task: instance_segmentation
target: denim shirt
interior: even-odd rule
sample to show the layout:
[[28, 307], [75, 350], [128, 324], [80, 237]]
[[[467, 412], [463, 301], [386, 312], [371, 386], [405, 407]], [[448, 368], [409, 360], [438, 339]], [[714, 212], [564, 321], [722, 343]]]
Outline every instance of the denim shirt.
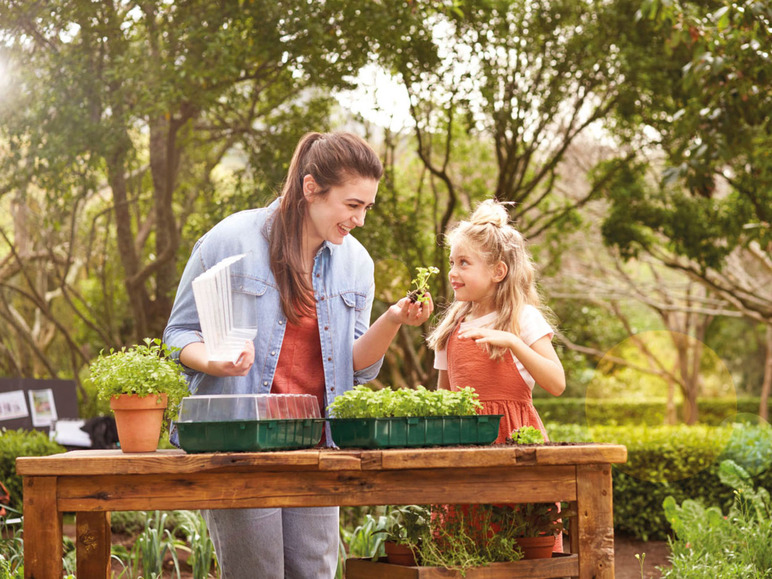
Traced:
[[[164, 340], [170, 347], [182, 349], [190, 343], [203, 341], [191, 284], [196, 277], [226, 257], [241, 254], [246, 256], [230, 266], [232, 289], [239, 301], [247, 304], [244, 310], [250, 321], [245, 323], [233, 322], [237, 326], [257, 326], [255, 344], [255, 362], [246, 376], [221, 378], [187, 369], [190, 391], [194, 394], [262, 394], [270, 392], [280, 353], [287, 322], [281, 307], [279, 290], [270, 267], [266, 221], [278, 207], [278, 199], [266, 208], [243, 211], [227, 217], [197, 241], [180, 281], [174, 305], [164, 335]], [[372, 381], [378, 374], [384, 358], [357, 372], [353, 369], [353, 342], [368, 330], [374, 295], [374, 264], [366, 249], [353, 236], [346, 236], [340, 246], [325, 241], [315, 256], [312, 276], [324, 368], [326, 403], [357, 385]], [[179, 349], [173, 355], [179, 359]]]

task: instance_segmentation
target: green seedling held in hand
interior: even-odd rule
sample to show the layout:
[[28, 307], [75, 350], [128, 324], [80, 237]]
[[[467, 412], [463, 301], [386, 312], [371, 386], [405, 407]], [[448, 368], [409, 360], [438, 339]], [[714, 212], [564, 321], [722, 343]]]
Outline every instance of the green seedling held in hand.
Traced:
[[432, 275], [435, 275], [439, 273], [439, 268], [432, 266], [428, 267], [417, 267], [416, 272], [417, 270], [416, 278], [412, 280], [411, 285], [415, 285], [415, 288], [406, 295], [413, 302], [425, 303], [429, 299], [427, 295], [428, 289], [428, 281]]

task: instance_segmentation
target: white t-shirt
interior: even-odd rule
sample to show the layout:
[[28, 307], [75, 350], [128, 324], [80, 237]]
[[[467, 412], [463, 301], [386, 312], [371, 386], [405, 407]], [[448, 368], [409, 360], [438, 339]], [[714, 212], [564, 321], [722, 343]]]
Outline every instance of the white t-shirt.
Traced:
[[[551, 339], [554, 334], [553, 330], [539, 310], [535, 307], [529, 304], [523, 307], [520, 317], [520, 337], [524, 343], [530, 346], [542, 337], [547, 336]], [[459, 331], [475, 327], [490, 327], [495, 321], [498, 312], [492, 312], [481, 317], [468, 322], [460, 322]], [[447, 349], [442, 349], [435, 352], [434, 368], [440, 370], [448, 370]], [[510, 352], [517, 368], [525, 383], [533, 390], [535, 381], [519, 360]]]

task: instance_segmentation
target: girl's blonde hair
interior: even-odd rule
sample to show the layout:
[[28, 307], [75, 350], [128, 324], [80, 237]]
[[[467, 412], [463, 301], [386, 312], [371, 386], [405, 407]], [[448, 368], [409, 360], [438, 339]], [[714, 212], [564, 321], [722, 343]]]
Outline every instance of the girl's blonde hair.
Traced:
[[[541, 300], [535, 284], [535, 268], [524, 238], [509, 222], [509, 216], [505, 206], [493, 199], [481, 202], [468, 221], [459, 222], [446, 236], [448, 246], [464, 246], [482, 257], [486, 264], [492, 267], [502, 261], [507, 267], [507, 274], [497, 286], [494, 297], [494, 304], [497, 315], [492, 328], [520, 335], [519, 320], [524, 305], [529, 304], [541, 309]], [[473, 303], [456, 301], [449, 306], [438, 325], [428, 337], [428, 346], [435, 350], [445, 349], [449, 338], [456, 326], [472, 309]], [[505, 348], [495, 347], [491, 349], [491, 359], [500, 358], [505, 352]]]

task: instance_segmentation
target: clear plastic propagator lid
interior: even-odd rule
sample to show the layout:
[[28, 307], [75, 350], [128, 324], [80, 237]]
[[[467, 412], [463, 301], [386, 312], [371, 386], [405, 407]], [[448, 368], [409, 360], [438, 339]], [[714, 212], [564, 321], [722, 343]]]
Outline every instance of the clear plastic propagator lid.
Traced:
[[248, 421], [278, 419], [292, 419], [321, 418], [317, 396], [301, 394], [249, 394], [247, 395], [206, 395], [186, 397], [182, 399], [178, 422], [207, 422]]

